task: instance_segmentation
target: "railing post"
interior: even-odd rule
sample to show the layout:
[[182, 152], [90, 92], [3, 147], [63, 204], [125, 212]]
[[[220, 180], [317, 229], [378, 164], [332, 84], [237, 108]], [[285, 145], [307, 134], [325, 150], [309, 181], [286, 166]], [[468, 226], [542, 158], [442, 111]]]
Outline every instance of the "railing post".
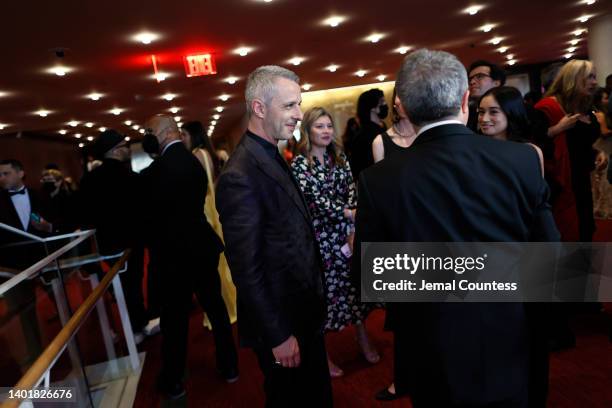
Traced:
[[[115, 297], [123, 328], [124, 335], [129, 353], [130, 364], [135, 372], [139, 369], [140, 361], [135, 343], [132, 329], [127, 309], [123, 291], [118, 272], [112, 281]], [[127, 268], [127, 260], [125, 264]]]

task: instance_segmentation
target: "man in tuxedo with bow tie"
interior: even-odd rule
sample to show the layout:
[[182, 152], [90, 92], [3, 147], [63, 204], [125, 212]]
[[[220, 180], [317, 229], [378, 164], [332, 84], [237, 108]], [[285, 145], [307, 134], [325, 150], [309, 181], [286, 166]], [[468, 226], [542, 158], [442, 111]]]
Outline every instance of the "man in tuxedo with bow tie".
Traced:
[[237, 290], [239, 335], [242, 345], [253, 349], [265, 378], [266, 407], [285, 407], [294, 406], [327, 407], [332, 405], [331, 385], [322, 332], [326, 312], [320, 258], [309, 213], [299, 188], [277, 146], [278, 140], [289, 140], [302, 117], [299, 78], [292, 72], [279, 66], [261, 66], [249, 75], [246, 87], [246, 106], [249, 117], [248, 129], [222, 171], [217, 188], [217, 204], [226, 245], [226, 254]]

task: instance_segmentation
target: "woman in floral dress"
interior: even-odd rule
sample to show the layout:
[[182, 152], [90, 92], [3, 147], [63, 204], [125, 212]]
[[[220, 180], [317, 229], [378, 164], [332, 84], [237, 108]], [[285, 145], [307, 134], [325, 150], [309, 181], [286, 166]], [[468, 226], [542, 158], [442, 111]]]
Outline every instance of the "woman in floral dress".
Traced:
[[[357, 333], [357, 340], [367, 361], [375, 364], [380, 358], [370, 341], [365, 328], [364, 321], [370, 309], [368, 305], [359, 302], [357, 291], [350, 281], [350, 259], [352, 248], [353, 225], [356, 205], [355, 189], [349, 164], [345, 155], [336, 141], [336, 134], [331, 115], [325, 109], [318, 107], [305, 112], [301, 127], [301, 137], [297, 147], [297, 153], [292, 163], [293, 173], [303, 193], [313, 220], [313, 224], [322, 257], [327, 299], [327, 312], [326, 331], [339, 331], [351, 324], [355, 325]], [[343, 371], [332, 362], [328, 355], [328, 361], [331, 377], [343, 376]]]

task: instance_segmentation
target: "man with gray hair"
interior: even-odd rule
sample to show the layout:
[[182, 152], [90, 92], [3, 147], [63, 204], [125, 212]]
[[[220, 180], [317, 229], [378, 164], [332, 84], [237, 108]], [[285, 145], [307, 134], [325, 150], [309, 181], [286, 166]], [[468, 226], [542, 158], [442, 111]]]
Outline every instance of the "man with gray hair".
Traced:
[[299, 78], [292, 72], [279, 66], [261, 66], [249, 75], [245, 91], [246, 106], [249, 118], [247, 131], [221, 173], [217, 188], [217, 205], [226, 245], [226, 255], [237, 291], [239, 335], [242, 345], [253, 348], [265, 378], [266, 407], [285, 407], [294, 406], [327, 407], [332, 405], [331, 385], [322, 331], [326, 312], [323, 288], [321, 262], [309, 212], [301, 192], [287, 164], [280, 155], [277, 145], [279, 140], [289, 140], [302, 117]]
[[[513, 242], [558, 240], [559, 236], [547, 203], [548, 187], [541, 174], [538, 156], [534, 149], [525, 144], [502, 141], [477, 135], [467, 128], [469, 93], [466, 69], [451, 53], [421, 49], [407, 56], [398, 74], [396, 84], [398, 110], [409, 118], [418, 136], [411, 148], [364, 171], [359, 180], [354, 270], [359, 271], [360, 242]], [[389, 303], [387, 312], [396, 341], [400, 340], [412, 372], [399, 374], [409, 377], [408, 391], [415, 407], [527, 407], [530, 358], [527, 323], [523, 303]]]

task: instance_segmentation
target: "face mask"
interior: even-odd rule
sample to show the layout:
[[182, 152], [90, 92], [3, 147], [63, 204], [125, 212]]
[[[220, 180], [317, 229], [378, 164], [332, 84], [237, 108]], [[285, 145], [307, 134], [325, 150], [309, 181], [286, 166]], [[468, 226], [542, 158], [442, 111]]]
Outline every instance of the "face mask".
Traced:
[[143, 138], [142, 143], [143, 150], [150, 155], [159, 155], [160, 151], [160, 150], [159, 142], [156, 136], [151, 133], [146, 133]]
[[389, 109], [387, 105], [386, 104], [384, 105], [379, 106], [379, 110], [378, 114], [377, 114], [380, 119], [385, 119], [388, 115]]
[[42, 183], [42, 190], [47, 193], [51, 193], [51, 192], [55, 191], [56, 187], [54, 182], [50, 181], [46, 181]]

